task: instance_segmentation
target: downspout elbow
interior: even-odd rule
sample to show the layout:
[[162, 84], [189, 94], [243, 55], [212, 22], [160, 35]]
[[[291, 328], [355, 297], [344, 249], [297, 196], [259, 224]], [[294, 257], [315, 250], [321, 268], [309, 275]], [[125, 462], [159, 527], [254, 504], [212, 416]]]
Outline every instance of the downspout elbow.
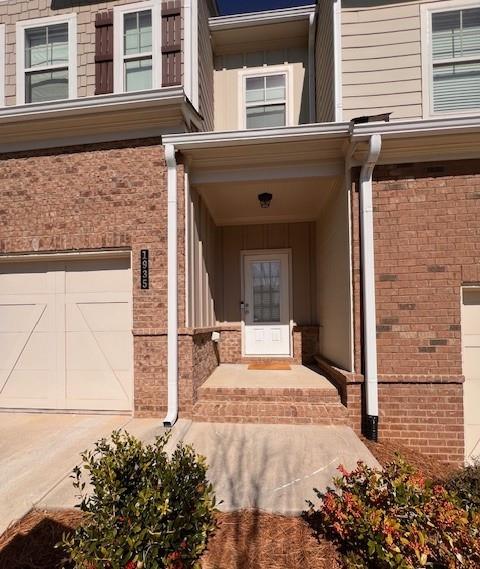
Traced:
[[365, 355], [364, 359], [365, 365], [365, 387], [366, 409], [365, 434], [369, 440], [378, 441], [378, 388], [377, 365], [376, 316], [375, 283], [374, 242], [373, 207], [372, 182], [373, 172], [381, 150], [382, 140], [380, 134], [375, 134], [370, 137], [368, 153], [360, 173], [360, 201], [361, 235], [362, 281], [362, 289], [364, 312], [363, 320]]
[[167, 283], [167, 376], [168, 406], [167, 413], [163, 421], [164, 427], [173, 427], [178, 417], [178, 289], [177, 285], [178, 271], [177, 230], [177, 165], [175, 155], [175, 148], [173, 144], [166, 144], [164, 148], [167, 168]]

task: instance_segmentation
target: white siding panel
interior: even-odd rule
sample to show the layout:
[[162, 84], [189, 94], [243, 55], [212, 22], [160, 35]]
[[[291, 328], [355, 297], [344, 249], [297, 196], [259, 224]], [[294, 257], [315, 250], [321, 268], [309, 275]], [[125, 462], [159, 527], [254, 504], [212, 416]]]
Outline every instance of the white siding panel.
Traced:
[[392, 120], [407, 118], [421, 118], [422, 112], [420, 2], [412, 2], [408, 4], [393, 4], [355, 8], [345, 8], [342, 12], [342, 55], [343, 105], [346, 119], [356, 116], [388, 111], [392, 112]]
[[200, 0], [198, 6], [199, 27], [198, 38], [199, 63], [198, 67], [199, 77], [199, 107], [201, 115], [204, 117], [204, 126], [205, 130], [213, 130], [214, 126], [214, 98], [213, 77], [214, 69], [212, 43], [211, 44], [208, 22], [209, 13], [206, 0]]

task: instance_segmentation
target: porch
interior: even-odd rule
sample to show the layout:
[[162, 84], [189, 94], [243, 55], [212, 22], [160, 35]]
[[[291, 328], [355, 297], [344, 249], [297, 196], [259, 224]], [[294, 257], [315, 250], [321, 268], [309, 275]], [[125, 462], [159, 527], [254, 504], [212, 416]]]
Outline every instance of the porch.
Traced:
[[[192, 371], [193, 419], [206, 421], [279, 422], [333, 424], [348, 422], [337, 388], [317, 371], [308, 369], [318, 356], [347, 371], [353, 370], [353, 323], [351, 297], [350, 236], [350, 219], [348, 182], [344, 177], [343, 139], [306, 140], [273, 144], [269, 141], [200, 148], [179, 145], [186, 171], [184, 199], [185, 239], [185, 329], [197, 330], [198, 362]], [[249, 362], [282, 362], [290, 364], [290, 370], [248, 370]]]

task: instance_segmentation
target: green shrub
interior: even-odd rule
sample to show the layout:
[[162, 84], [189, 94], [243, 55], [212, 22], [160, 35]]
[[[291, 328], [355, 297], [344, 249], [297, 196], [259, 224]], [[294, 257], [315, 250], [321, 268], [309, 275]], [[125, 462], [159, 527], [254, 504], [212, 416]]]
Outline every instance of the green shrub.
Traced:
[[85, 569], [183, 569], [199, 567], [198, 560], [205, 549], [208, 538], [215, 527], [215, 499], [212, 487], [206, 479], [207, 467], [202, 457], [196, 455], [191, 447], [179, 445], [170, 457], [164, 449], [169, 436], [158, 437], [153, 445], [145, 445], [127, 433], [115, 431], [109, 441], [102, 439], [96, 443], [94, 450], [83, 453], [83, 467], [90, 479], [91, 491], [85, 496], [86, 484], [79, 466], [73, 471], [74, 487], [80, 491], [82, 500], [78, 507], [86, 514], [85, 522], [69, 537], [65, 537], [62, 543], [75, 567]]
[[449, 479], [446, 484], [447, 489], [457, 494], [457, 495], [466, 509], [472, 509], [480, 511], [480, 459], [477, 459], [474, 463], [454, 473]]
[[324, 494], [316, 491], [322, 502], [317, 510], [312, 503], [308, 516], [320, 533], [334, 540], [343, 554], [348, 568], [389, 568], [408, 569], [431, 568], [478, 568], [480, 564], [480, 516], [474, 512], [464, 510], [458, 500], [443, 487], [425, 480], [403, 461], [397, 460], [387, 465], [383, 471], [372, 469], [361, 463], [350, 473], [341, 467], [342, 477], [334, 479], [335, 487]]

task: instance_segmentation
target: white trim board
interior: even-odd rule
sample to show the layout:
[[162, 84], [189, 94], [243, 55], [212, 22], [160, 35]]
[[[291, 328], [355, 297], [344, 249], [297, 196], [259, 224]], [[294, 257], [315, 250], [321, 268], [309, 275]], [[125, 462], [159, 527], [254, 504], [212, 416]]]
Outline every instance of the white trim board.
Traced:
[[34, 104], [36, 103], [25, 103], [25, 31], [32, 28], [48, 26], [53, 24], [68, 23], [68, 47], [69, 51], [68, 74], [69, 100], [77, 98], [77, 22], [76, 13], [71, 13], [62, 15], [19, 21], [16, 24], [16, 105]]

